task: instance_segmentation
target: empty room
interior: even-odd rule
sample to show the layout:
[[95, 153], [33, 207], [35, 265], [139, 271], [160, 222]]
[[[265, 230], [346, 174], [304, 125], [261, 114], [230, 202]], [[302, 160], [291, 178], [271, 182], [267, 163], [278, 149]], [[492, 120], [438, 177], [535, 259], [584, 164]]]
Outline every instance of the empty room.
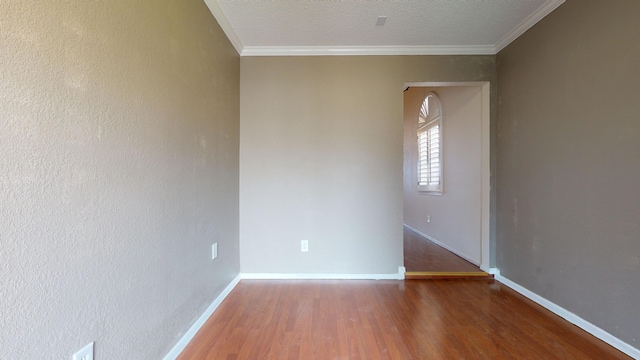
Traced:
[[[338, 1], [280, 0], [5, 1], [0, 4], [0, 359], [640, 359], [640, 116], [640, 2], [629, 0]], [[408, 232], [457, 257], [482, 274], [441, 279], [413, 276], [404, 241]]]

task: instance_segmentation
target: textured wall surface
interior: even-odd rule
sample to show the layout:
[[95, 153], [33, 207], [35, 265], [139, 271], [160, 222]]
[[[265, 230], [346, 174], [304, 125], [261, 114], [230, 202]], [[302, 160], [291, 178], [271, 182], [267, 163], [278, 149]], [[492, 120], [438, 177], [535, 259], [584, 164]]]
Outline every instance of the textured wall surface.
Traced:
[[[240, 218], [241, 270], [250, 273], [294, 273], [395, 274], [402, 263], [403, 181], [403, 94], [405, 82], [436, 81], [495, 81], [494, 56], [381, 56], [375, 57], [275, 57], [241, 58], [241, 123]], [[309, 240], [309, 253], [300, 253], [300, 242], [303, 238]]]
[[[447, 245], [461, 255], [477, 264], [481, 264], [481, 250], [482, 168], [482, 101], [481, 86], [454, 87], [454, 86], [433, 88], [425, 87], [412, 87], [404, 93], [404, 223], [409, 226]], [[427, 94], [434, 91], [441, 100], [443, 115], [442, 133], [443, 141], [443, 175], [444, 193], [440, 196], [428, 195], [418, 191], [417, 174], [418, 153], [417, 134], [418, 125], [417, 121], [420, 108]], [[431, 216], [431, 222], [427, 222], [427, 215]]]
[[[239, 58], [201, 0], [112, 1], [46, 1], [8, 0], [0, 3], [0, 359], [69, 359], [74, 351], [95, 340], [96, 359], [159, 359], [167, 353], [185, 331], [239, 271], [238, 236], [239, 64]], [[220, 258], [210, 261], [211, 242], [218, 241]]]
[[570, 0], [498, 54], [499, 99], [498, 168], [498, 265], [503, 275], [580, 316], [635, 347], [640, 348], [640, 210], [640, 162], [637, 157], [640, 152], [640, 46], [640, 1]]

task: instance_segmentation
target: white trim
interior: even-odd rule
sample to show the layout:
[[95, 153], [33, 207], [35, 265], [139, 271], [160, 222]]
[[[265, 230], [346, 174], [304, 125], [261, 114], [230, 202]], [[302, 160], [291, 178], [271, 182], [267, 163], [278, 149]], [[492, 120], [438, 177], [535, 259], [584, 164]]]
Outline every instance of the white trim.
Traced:
[[239, 273], [210, 305], [204, 312], [188, 330], [165, 357], [162, 359], [167, 360], [175, 360], [185, 348], [208, 319], [239, 282], [241, 280], [241, 276]]
[[347, 55], [352, 56], [365, 55], [369, 56], [374, 55], [496, 55], [495, 46], [489, 46], [481, 45], [479, 46], [245, 46], [240, 53], [241, 56], [343, 56]]
[[604, 330], [575, 314], [527, 289], [516, 283], [501, 275], [499, 269], [495, 275], [495, 279], [526, 297], [575, 325], [612, 346], [631, 357], [635, 359], [640, 359], [640, 350], [625, 342]]
[[548, 0], [544, 5], [525, 19], [518, 25], [501, 39], [494, 47], [495, 55], [516, 39], [553, 11], [566, 1], [564, 0]]
[[327, 274], [305, 273], [297, 273], [293, 274], [287, 273], [241, 273], [241, 278], [249, 280], [404, 280], [404, 266], [399, 266], [399, 272], [394, 274]]
[[491, 265], [491, 239], [490, 234], [491, 212], [491, 185], [490, 181], [491, 165], [490, 153], [491, 141], [491, 106], [490, 93], [491, 91], [489, 82], [485, 82], [481, 88], [481, 96], [482, 98], [481, 105], [481, 197], [480, 214], [481, 220], [480, 236], [481, 240], [481, 257], [480, 266], [481, 270], [490, 273]]
[[420, 231], [411, 227], [411, 226], [404, 224], [403, 225], [403, 226], [421, 236], [433, 242], [443, 248], [449, 251], [471, 263], [475, 265], [479, 266], [478, 262], [477, 261], [472, 259], [468, 256], [464, 254], [463, 254], [451, 247], [428, 235], [423, 233]]
[[490, 100], [491, 94], [490, 82], [486, 81], [467, 81], [465, 82], [405, 82], [402, 89], [409, 87], [450, 87], [454, 86], [458, 87], [462, 86], [477, 87], [481, 88], [482, 105], [481, 114], [481, 203], [480, 209], [481, 225], [479, 236], [481, 244], [480, 263], [471, 260], [453, 250], [443, 246], [454, 253], [479, 266], [481, 270], [488, 272], [491, 266], [491, 254], [492, 250], [491, 246], [490, 229], [491, 210], [490, 206], [491, 198], [490, 171], [490, 153], [491, 141], [490, 137], [491, 111], [491, 104]]
[[562, 4], [566, 0], [549, 0], [535, 12], [525, 19], [494, 45], [445, 45], [423, 46], [244, 46], [239, 38], [216, 0], [203, 0], [229, 40], [240, 56], [312, 56], [395, 55], [495, 55], [513, 41]]
[[405, 278], [406, 270], [405, 266], [400, 266], [398, 267], [399, 273], [399, 275], [401, 275], [403, 281]]
[[465, 86], [474, 87], [472, 86], [478, 87], [482, 87], [485, 85], [489, 85], [489, 81], [462, 81], [458, 82], [406, 82], [403, 84], [402, 91], [408, 87], [461, 87]]
[[237, 54], [242, 54], [244, 48], [239, 38], [233, 29], [227, 18], [216, 0], [204, 0], [205, 3], [214, 17], [221, 28], [235, 49], [239, 53]]

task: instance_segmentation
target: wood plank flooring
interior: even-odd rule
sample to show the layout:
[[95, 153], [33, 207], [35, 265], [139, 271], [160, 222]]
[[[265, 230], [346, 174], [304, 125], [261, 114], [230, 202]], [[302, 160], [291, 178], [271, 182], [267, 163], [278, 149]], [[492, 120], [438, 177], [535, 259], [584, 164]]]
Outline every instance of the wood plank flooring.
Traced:
[[356, 360], [401, 359], [629, 359], [625, 355], [497, 282], [492, 280], [469, 281], [457, 280], [422, 281], [361, 281], [339, 280], [315, 281], [293, 280], [242, 280], [210, 318], [178, 359], [256, 360], [267, 359], [345, 359]]
[[404, 228], [403, 238], [404, 244], [404, 258], [406, 271], [415, 272], [481, 272], [479, 267], [452, 253], [409, 229]]

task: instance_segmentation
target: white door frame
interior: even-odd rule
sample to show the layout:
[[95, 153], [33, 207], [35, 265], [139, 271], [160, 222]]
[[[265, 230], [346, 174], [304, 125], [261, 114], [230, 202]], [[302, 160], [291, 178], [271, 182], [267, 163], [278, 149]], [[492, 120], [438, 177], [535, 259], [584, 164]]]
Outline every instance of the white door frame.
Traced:
[[490, 130], [490, 108], [491, 104], [490, 99], [490, 82], [486, 81], [481, 81], [475, 82], [408, 82], [404, 83], [404, 90], [408, 87], [479, 87], [481, 90], [481, 210], [481, 226], [480, 230], [481, 248], [481, 254], [480, 269], [486, 272], [491, 272], [490, 260], [491, 256], [490, 231]]

